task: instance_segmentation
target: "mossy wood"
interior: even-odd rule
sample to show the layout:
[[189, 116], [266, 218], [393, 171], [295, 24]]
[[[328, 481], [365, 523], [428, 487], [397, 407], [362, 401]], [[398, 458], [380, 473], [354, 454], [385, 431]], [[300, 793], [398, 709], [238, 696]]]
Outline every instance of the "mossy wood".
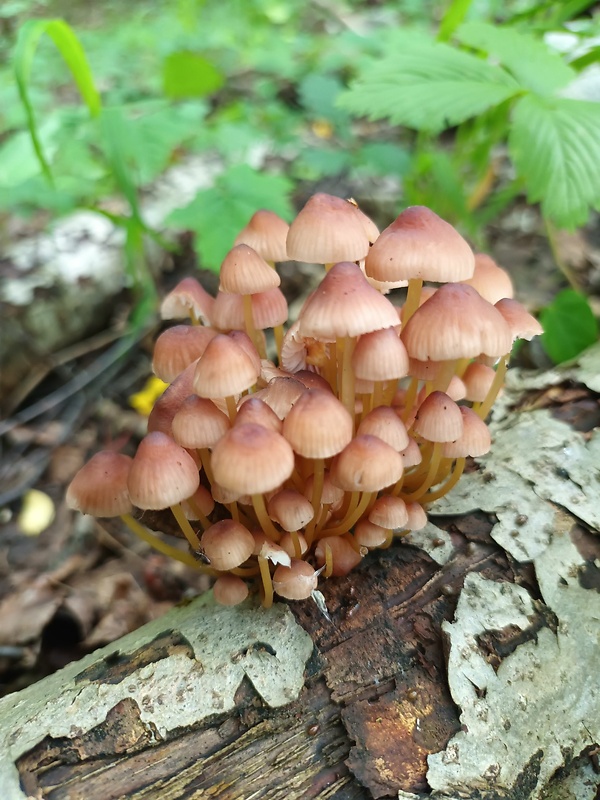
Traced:
[[0, 780], [6, 800], [28, 797], [67, 800], [166, 798], [335, 798], [342, 800], [381, 798], [522, 798], [595, 797], [600, 777], [595, 771], [595, 745], [600, 737], [600, 683], [597, 678], [600, 620], [598, 559], [600, 436], [598, 432], [599, 348], [568, 368], [529, 378], [514, 373], [492, 424], [494, 448], [437, 507], [437, 523], [386, 550], [374, 552], [346, 578], [329, 580], [322, 587], [330, 620], [310, 601], [264, 609], [249, 602], [232, 609], [217, 606], [206, 595], [35, 685], [0, 702]]

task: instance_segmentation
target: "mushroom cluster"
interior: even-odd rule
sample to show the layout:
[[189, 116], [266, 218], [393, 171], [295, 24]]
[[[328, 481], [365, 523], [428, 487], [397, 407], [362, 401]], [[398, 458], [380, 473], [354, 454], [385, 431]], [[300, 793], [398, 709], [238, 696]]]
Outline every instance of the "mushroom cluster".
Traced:
[[[194, 278], [186, 278], [163, 300], [162, 318], [186, 320], [160, 334], [154, 350], [153, 371], [170, 386], [158, 400], [148, 420], [148, 432], [133, 458], [112, 452], [98, 452], [73, 479], [66, 496], [71, 507], [99, 517], [121, 516], [128, 526], [158, 550], [215, 576], [214, 595], [220, 603], [239, 604], [256, 585], [267, 608], [275, 595], [294, 600], [310, 597], [321, 577], [346, 575], [371, 549], [388, 547], [394, 537], [426, 525], [425, 506], [448, 492], [461, 477], [467, 457], [485, 455], [491, 444], [486, 418], [501, 387], [513, 341], [541, 333], [540, 325], [512, 296], [510, 277], [487, 256], [475, 254], [455, 229], [426, 207], [407, 207], [382, 234], [354, 202], [319, 193], [310, 199], [290, 226], [271, 211], [257, 211], [223, 261], [217, 298], [211, 297]], [[295, 260], [324, 265], [324, 276], [286, 333], [288, 310], [274, 263]], [[135, 510], [170, 510], [189, 546], [184, 550], [144, 526]], [[395, 287], [407, 287], [406, 303], [399, 309], [385, 295]]]

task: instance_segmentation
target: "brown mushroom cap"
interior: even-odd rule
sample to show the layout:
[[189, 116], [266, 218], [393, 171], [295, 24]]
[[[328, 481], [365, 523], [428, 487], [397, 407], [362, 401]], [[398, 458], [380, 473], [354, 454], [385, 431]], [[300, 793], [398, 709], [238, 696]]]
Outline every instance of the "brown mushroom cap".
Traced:
[[267, 507], [268, 513], [271, 518], [280, 524], [285, 531], [297, 531], [303, 528], [309, 522], [314, 518], [314, 509], [308, 499], [294, 489], [283, 489], [272, 496], [268, 502]]
[[154, 432], [147, 435], [141, 442], [132, 463], [128, 478], [128, 486], [131, 502], [140, 509], [164, 509], [191, 497], [199, 487], [199, 472], [194, 460], [185, 449], [176, 444], [169, 436], [159, 432]]
[[310, 198], [291, 225], [287, 237], [287, 254], [290, 259], [312, 263], [328, 264], [343, 261], [359, 261], [366, 257], [369, 247], [369, 240], [363, 216], [353, 204], [340, 198], [322, 193], [317, 193]]
[[189, 317], [191, 312], [206, 324], [210, 321], [214, 299], [201, 285], [197, 280], [191, 277], [187, 277], [182, 280], [164, 299], [161, 305], [161, 319], [183, 319]]
[[477, 253], [475, 256], [475, 267], [472, 277], [460, 282], [466, 283], [476, 289], [481, 296], [493, 305], [499, 300], [503, 298], [512, 298], [514, 293], [512, 281], [508, 273], [496, 264], [490, 256], [482, 253]]
[[305, 561], [293, 558], [289, 567], [281, 565], [277, 567], [273, 575], [273, 585], [274, 591], [280, 596], [292, 600], [300, 600], [308, 598], [317, 587], [318, 582], [318, 578], [313, 567]]
[[334, 265], [324, 278], [319, 286], [306, 301], [299, 315], [299, 334], [305, 337], [311, 337], [320, 341], [331, 342], [338, 338], [348, 336], [353, 337], [373, 331], [398, 325], [398, 315], [394, 306], [375, 289], [371, 287], [358, 266], [349, 262], [341, 262]]
[[184, 447], [197, 449], [206, 448], [212, 448], [230, 427], [229, 417], [220, 411], [211, 400], [191, 394], [183, 403], [173, 418], [172, 425], [173, 437], [177, 443]]
[[221, 605], [230, 606], [238, 605], [247, 598], [249, 591], [246, 582], [241, 578], [235, 575], [225, 574], [218, 577], [213, 586], [213, 592], [215, 600]]
[[111, 517], [131, 513], [132, 506], [127, 485], [127, 481], [132, 462], [129, 456], [111, 451], [102, 451], [95, 454], [77, 473], [67, 489], [66, 501], [69, 508], [98, 517]]
[[406, 208], [380, 235], [369, 251], [365, 264], [366, 274], [379, 281], [389, 281], [406, 280], [415, 278], [437, 282], [458, 281], [470, 278], [474, 269], [474, 256], [468, 244], [453, 227], [428, 208], [420, 205]]
[[374, 503], [369, 513], [368, 518], [370, 522], [386, 529], [399, 529], [405, 527], [408, 520], [408, 514], [405, 503], [401, 498], [393, 496], [382, 495]]
[[242, 494], [259, 494], [276, 489], [290, 477], [294, 467], [294, 453], [289, 443], [278, 433], [254, 424], [245, 424], [232, 428], [222, 437], [213, 450], [211, 464], [215, 480], [223, 487]]
[[289, 229], [289, 225], [274, 212], [264, 209], [260, 209], [254, 213], [249, 222], [236, 237], [234, 242], [235, 246], [242, 243], [249, 245], [264, 259], [271, 262], [281, 262], [287, 260], [286, 240]]
[[235, 293], [243, 295], [250, 295], [267, 291], [280, 285], [280, 279], [278, 273], [251, 247], [246, 244], [238, 244], [227, 253], [221, 265], [220, 274], [220, 291], [226, 293]]
[[369, 434], [377, 437], [388, 444], [394, 449], [400, 452], [404, 450], [409, 444], [409, 438], [404, 424], [392, 408], [385, 406], [379, 406], [367, 414], [360, 423], [357, 430], [357, 435]]
[[483, 420], [469, 407], [461, 406], [460, 410], [463, 420], [463, 431], [461, 436], [455, 440], [447, 442], [443, 445], [442, 455], [446, 458], [463, 458], [467, 456], [479, 457], [489, 452], [491, 445], [491, 437], [489, 429]]
[[259, 372], [249, 356], [234, 340], [227, 336], [220, 334], [210, 341], [203, 355], [197, 363], [194, 376], [194, 390], [200, 397], [211, 398], [219, 398], [236, 395], [253, 386], [257, 379]]
[[440, 287], [433, 296], [417, 309], [403, 330], [401, 335], [410, 357], [425, 361], [429, 360], [440, 361], [477, 357], [481, 354], [497, 357], [507, 354], [513, 345], [509, 328], [500, 312], [478, 294], [475, 289], [465, 284], [449, 283]]
[[310, 389], [303, 392], [286, 416], [283, 425], [283, 434], [290, 443], [296, 453], [308, 458], [327, 458], [340, 452], [352, 439], [353, 421], [349, 413], [338, 399], [331, 393], [316, 389]]
[[463, 420], [459, 406], [445, 393], [437, 391], [428, 395], [419, 407], [413, 425], [413, 431], [429, 441], [434, 442], [453, 442], [463, 434]]
[[374, 492], [396, 483], [403, 474], [403, 463], [401, 455], [387, 444], [375, 436], [367, 435], [361, 435], [355, 437], [342, 452], [333, 459], [330, 469], [330, 476], [333, 483], [346, 491], [353, 491]]
[[331, 536], [320, 539], [315, 549], [315, 558], [318, 566], [321, 567], [326, 563], [326, 545], [331, 549], [333, 565], [332, 576], [339, 577], [346, 575], [359, 564], [362, 559], [362, 555], [354, 549], [349, 541], [341, 536]]
[[386, 328], [362, 335], [358, 340], [352, 356], [352, 365], [357, 378], [373, 381], [380, 381], [391, 380], [405, 377], [409, 372], [409, 359], [405, 347], [394, 328]]
[[154, 348], [152, 366], [153, 372], [162, 380], [167, 383], [171, 383], [187, 367], [202, 355], [211, 339], [216, 335], [216, 331], [208, 327], [196, 325], [176, 325], [163, 332], [156, 341]]
[[200, 540], [203, 551], [214, 569], [221, 571], [231, 570], [241, 565], [251, 556], [254, 548], [254, 539], [249, 530], [239, 523], [231, 519], [226, 519], [216, 523], [205, 530]]
[[519, 338], [530, 340], [534, 337], [543, 333], [543, 329], [541, 325], [518, 301], [509, 298], [505, 298], [498, 301], [494, 306], [501, 314], [506, 321], [510, 329], [513, 340]]

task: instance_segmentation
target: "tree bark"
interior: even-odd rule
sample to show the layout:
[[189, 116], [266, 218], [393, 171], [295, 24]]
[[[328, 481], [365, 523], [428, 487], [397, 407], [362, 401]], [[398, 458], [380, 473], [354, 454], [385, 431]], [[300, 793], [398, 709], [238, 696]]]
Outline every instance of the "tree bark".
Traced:
[[515, 373], [493, 420], [494, 448], [436, 508], [435, 524], [386, 550], [372, 552], [350, 576], [323, 584], [326, 615], [311, 601], [262, 609], [251, 601], [232, 609], [218, 607], [207, 594], [0, 703], [0, 783], [8, 800], [31, 797], [53, 800], [108, 800], [114, 798], [221, 798], [229, 800], [319, 798], [354, 800], [387, 797], [420, 798], [519, 798], [597, 797], [594, 746], [600, 737], [600, 684], [596, 673], [600, 642], [599, 543], [600, 436], [597, 429], [600, 349], [577, 365], [528, 380]]

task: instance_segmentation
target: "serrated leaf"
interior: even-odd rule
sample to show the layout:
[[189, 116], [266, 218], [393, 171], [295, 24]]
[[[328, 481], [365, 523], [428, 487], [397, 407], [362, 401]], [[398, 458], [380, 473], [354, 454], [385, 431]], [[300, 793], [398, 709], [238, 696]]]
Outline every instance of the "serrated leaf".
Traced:
[[211, 62], [199, 53], [188, 51], [173, 52], [163, 60], [163, 84], [165, 95], [174, 99], [179, 99], [193, 97], [203, 97], [216, 91], [223, 85], [225, 77]]
[[340, 99], [340, 105], [373, 119], [387, 118], [393, 123], [428, 131], [437, 132], [458, 124], [502, 102], [520, 91], [519, 85], [506, 71], [475, 56], [417, 34], [406, 34], [401, 38], [402, 50], [365, 68], [363, 76]]
[[585, 223], [591, 207], [596, 207], [600, 202], [600, 104], [591, 102], [564, 98], [543, 98], [529, 95], [519, 99], [515, 106], [509, 140], [509, 148], [518, 172], [525, 180], [529, 202], [541, 202], [542, 212], [560, 227], [572, 228]]
[[576, 76], [576, 72], [557, 54], [552, 52], [542, 40], [531, 35], [520, 32], [509, 26], [497, 26], [482, 22], [473, 21], [462, 24], [455, 33], [456, 38], [462, 43], [497, 57], [523, 86], [539, 94], [551, 94], [570, 83]]
[[212, 188], [200, 191], [190, 204], [173, 212], [167, 219], [167, 223], [180, 228], [190, 229], [197, 234], [197, 248], [200, 254], [201, 266], [217, 272], [224, 257], [233, 244], [233, 240], [241, 228], [246, 225], [253, 213], [260, 208], [271, 210], [290, 220], [294, 213], [289, 198], [294, 185], [285, 177], [259, 172], [244, 164], [232, 167], [220, 176]]
[[571, 289], [566, 289], [558, 294], [550, 305], [541, 311], [540, 320], [545, 332], [541, 336], [542, 344], [547, 353], [554, 362], [558, 364], [575, 357], [588, 347], [596, 342], [598, 338], [598, 325], [588, 301], [584, 295]]
[[456, 29], [460, 24], [466, 15], [473, 0], [452, 0], [442, 19], [437, 37], [439, 41], [448, 41]]

